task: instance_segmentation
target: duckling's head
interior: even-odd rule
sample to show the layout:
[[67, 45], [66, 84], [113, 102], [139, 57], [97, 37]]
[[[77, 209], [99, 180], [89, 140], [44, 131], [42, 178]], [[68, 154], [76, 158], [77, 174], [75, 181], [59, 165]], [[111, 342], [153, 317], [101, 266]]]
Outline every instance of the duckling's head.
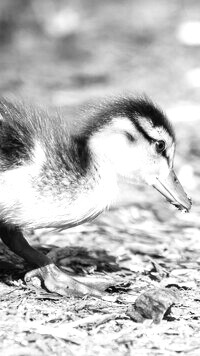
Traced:
[[89, 138], [89, 144], [91, 151], [95, 156], [97, 162], [107, 161], [111, 164], [117, 175], [131, 183], [138, 182], [143, 182], [156, 188], [171, 203], [181, 210], [189, 211], [191, 207], [191, 201], [185, 193], [173, 170], [173, 165], [175, 149], [175, 135], [171, 125], [164, 113], [147, 98], [141, 98], [137, 99], [129, 98], [122, 98], [102, 107], [97, 114], [97, 118], [93, 121], [88, 129], [88, 134], [92, 132]]

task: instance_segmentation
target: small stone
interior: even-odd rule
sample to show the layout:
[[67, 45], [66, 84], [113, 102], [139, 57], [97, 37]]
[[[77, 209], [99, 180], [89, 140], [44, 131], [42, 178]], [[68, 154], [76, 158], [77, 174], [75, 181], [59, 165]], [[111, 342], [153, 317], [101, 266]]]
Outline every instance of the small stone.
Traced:
[[148, 290], [140, 295], [136, 300], [132, 308], [128, 310], [127, 315], [131, 317], [131, 319], [137, 322], [141, 322], [145, 319], [153, 319], [154, 324], [159, 324], [165, 315], [170, 312], [171, 306], [178, 301], [178, 290], [174, 288], [154, 288], [149, 290]]

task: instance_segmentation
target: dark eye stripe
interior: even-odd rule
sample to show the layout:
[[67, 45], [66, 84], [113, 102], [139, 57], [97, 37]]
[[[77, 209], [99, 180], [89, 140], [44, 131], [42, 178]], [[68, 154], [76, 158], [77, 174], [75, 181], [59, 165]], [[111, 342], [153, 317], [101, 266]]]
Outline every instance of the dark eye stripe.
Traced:
[[[137, 129], [150, 144], [151, 142], [151, 144], [156, 142], [157, 140], [149, 136], [147, 132], [144, 129], [139, 123], [138, 121], [134, 121], [134, 124]], [[169, 166], [170, 163], [170, 159], [167, 155], [166, 149], [160, 154], [167, 160]]]
[[138, 121], [134, 121], [134, 124], [137, 129], [143, 136], [148, 142], [152, 143], [157, 141], [157, 140], [149, 136], [148, 134], [144, 129], [139, 123]]

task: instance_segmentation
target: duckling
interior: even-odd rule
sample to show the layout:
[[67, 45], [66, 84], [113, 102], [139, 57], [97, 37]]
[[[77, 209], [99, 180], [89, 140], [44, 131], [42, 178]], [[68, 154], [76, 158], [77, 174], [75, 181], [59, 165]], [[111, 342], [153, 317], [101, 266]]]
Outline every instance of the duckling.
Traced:
[[0, 236], [3, 242], [13, 251], [38, 268], [26, 274], [25, 281], [29, 282], [35, 277], [39, 277], [48, 291], [57, 293], [61, 295], [80, 295], [89, 294], [99, 296], [103, 294], [101, 286], [95, 287], [70, 276], [57, 267], [49, 258], [29, 245], [23, 234], [24, 229], [50, 228], [57, 229], [67, 229], [93, 219], [112, 204], [116, 197], [120, 180], [124, 180], [131, 183], [142, 182], [154, 187], [172, 204], [181, 210], [189, 211], [191, 207], [191, 201], [187, 196], [173, 170], [173, 164], [175, 149], [175, 135], [172, 127], [165, 114], [154, 103], [147, 98], [126, 97], [112, 100], [101, 105], [92, 114], [82, 120], [70, 122], [64, 117], [59, 116], [55, 118], [39, 109], [35, 109], [3, 99], [0, 100], [0, 184], [1, 188], [0, 201]]

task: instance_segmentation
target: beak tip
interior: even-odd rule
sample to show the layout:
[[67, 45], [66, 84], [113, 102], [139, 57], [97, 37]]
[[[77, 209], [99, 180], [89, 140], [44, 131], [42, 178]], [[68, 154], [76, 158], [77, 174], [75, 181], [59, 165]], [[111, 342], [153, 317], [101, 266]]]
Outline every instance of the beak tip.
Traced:
[[189, 213], [192, 206], [192, 199], [187, 197], [187, 201], [186, 201], [182, 204], [183, 203], [173, 202], [169, 202], [173, 205], [179, 210], [185, 212], [185, 213]]
[[187, 196], [180, 183], [173, 170], [171, 170], [167, 177], [165, 179], [161, 179], [157, 176], [156, 179], [153, 185], [153, 187], [157, 190], [166, 198], [168, 202], [175, 206], [178, 210], [185, 212], [189, 212], [191, 208], [192, 204], [192, 199]]
[[192, 200], [189, 196], [188, 199], [188, 205], [186, 209], [186, 213], [187, 211], [189, 213], [192, 206]]

